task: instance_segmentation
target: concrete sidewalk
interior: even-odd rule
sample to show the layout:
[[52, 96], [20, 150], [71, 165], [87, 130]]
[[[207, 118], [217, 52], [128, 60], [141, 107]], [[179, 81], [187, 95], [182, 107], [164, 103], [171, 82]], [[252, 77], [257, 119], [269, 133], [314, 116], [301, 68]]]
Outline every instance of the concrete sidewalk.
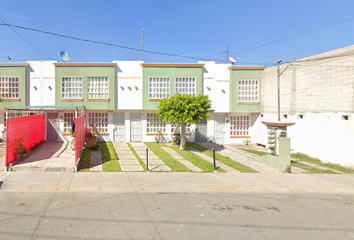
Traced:
[[110, 172], [96, 172], [79, 173], [57, 172], [50, 173], [46, 172], [0, 172], [0, 192], [13, 191], [56, 192], [66, 192], [73, 193], [77, 192], [94, 193], [133, 193], [137, 192], [152, 193], [233, 193], [275, 193], [282, 194], [303, 193], [326, 194], [354, 194], [354, 175], [344, 174], [340, 175], [320, 174], [291, 174], [227, 173], [172, 173], [134, 172], [108, 173]]

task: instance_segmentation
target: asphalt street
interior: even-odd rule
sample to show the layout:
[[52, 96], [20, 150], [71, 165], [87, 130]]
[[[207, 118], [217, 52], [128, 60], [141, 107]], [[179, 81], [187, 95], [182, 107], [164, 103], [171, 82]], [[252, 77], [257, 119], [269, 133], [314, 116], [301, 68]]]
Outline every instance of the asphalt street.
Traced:
[[7, 239], [354, 239], [354, 195], [324, 194], [249, 194], [227, 193], [130, 193], [99, 194], [95, 193], [65, 193], [53, 192], [49, 193], [29, 192], [0, 192], [0, 239]]

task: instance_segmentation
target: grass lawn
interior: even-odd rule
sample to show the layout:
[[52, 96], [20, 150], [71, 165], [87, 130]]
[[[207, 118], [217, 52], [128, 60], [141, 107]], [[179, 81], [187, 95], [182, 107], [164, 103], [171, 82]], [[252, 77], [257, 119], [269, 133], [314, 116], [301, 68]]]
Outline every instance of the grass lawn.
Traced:
[[[187, 160], [194, 164], [196, 166], [203, 170], [205, 172], [213, 172], [214, 170], [214, 165], [211, 163], [196, 155], [190, 151], [186, 149], [184, 151], [179, 149], [179, 146], [171, 146], [170, 148], [174, 150], [183, 157]], [[220, 172], [227, 172], [221, 168], [218, 168], [217, 171]]]
[[259, 150], [247, 149], [241, 149], [241, 150], [251, 153], [261, 156], [268, 154], [266, 153], [268, 152], [257, 151]]
[[79, 164], [78, 169], [79, 172], [88, 172], [90, 167], [91, 153], [90, 149], [84, 147], [83, 150]]
[[333, 169], [341, 172], [346, 173], [354, 174], [354, 169], [349, 168], [341, 166], [342, 165], [331, 163], [325, 163], [320, 160], [321, 159], [311, 157], [305, 154], [299, 153], [294, 153], [290, 155], [292, 156], [291, 157], [298, 160], [315, 164], [325, 167]]
[[146, 142], [147, 147], [164, 162], [165, 162], [166, 165], [171, 168], [172, 171], [179, 172], [190, 172], [190, 170], [185, 166], [172, 157], [171, 155], [164, 151], [161, 147], [168, 147], [167, 144], [161, 143], [158, 144], [153, 142]]
[[114, 148], [111, 143], [103, 142], [104, 143], [100, 143], [101, 149], [102, 167], [102, 171], [105, 172], [120, 172], [121, 170], [121, 168], [119, 164], [117, 156], [116, 156]]
[[136, 152], [135, 150], [129, 142], [126, 143], [136, 158], [145, 171], [147, 170], [147, 167], [145, 163]]
[[291, 162], [291, 166], [293, 166], [310, 171], [312, 173], [329, 174], [336, 174], [336, 173], [330, 170], [325, 170], [311, 166], [301, 163], [292, 160]]
[[[237, 170], [241, 172], [248, 173], [257, 173], [257, 171], [249, 167], [237, 162], [233, 160], [228, 157], [222, 155], [216, 152], [215, 154], [216, 160], [217, 160]], [[195, 143], [190, 142], [186, 142], [186, 147], [191, 147], [203, 152], [204, 153], [211, 157], [213, 157], [213, 151], [209, 150], [209, 149]]]

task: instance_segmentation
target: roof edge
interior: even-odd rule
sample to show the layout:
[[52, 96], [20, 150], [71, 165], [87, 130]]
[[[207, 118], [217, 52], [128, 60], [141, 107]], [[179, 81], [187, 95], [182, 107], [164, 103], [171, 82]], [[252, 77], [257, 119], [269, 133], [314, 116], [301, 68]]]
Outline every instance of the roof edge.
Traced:
[[231, 66], [227, 69], [232, 70], [264, 70], [265, 68], [265, 66]]
[[96, 62], [98, 63], [77, 62], [70, 63], [66, 62], [61, 62], [59, 63], [55, 63], [53, 64], [57, 67], [113, 67], [117, 66], [117, 63], [112, 63]]
[[202, 67], [206, 64], [202, 63], [141, 63], [140, 65], [143, 67]]

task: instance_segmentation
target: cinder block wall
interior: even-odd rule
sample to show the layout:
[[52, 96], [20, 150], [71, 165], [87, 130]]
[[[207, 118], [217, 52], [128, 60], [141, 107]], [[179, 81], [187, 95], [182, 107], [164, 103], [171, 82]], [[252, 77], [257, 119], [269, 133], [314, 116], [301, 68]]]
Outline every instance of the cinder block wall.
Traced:
[[[289, 129], [289, 135], [291, 138], [291, 145], [294, 152], [301, 152], [316, 157], [320, 158], [325, 161], [338, 163], [349, 166], [354, 166], [354, 155], [349, 147], [354, 145], [354, 45], [307, 58], [302, 59], [295, 62], [284, 71], [280, 78], [281, 98], [281, 119], [285, 121], [291, 121], [297, 123]], [[277, 67], [272, 67], [264, 70], [262, 78], [261, 98], [261, 111], [263, 114], [263, 120], [277, 120]], [[265, 126], [261, 126], [260, 133], [262, 142], [266, 141], [266, 135]], [[281, 72], [288, 64], [284, 63], [280, 67]], [[344, 116], [349, 116], [347, 121]], [[284, 119], [284, 113], [288, 118]]]

